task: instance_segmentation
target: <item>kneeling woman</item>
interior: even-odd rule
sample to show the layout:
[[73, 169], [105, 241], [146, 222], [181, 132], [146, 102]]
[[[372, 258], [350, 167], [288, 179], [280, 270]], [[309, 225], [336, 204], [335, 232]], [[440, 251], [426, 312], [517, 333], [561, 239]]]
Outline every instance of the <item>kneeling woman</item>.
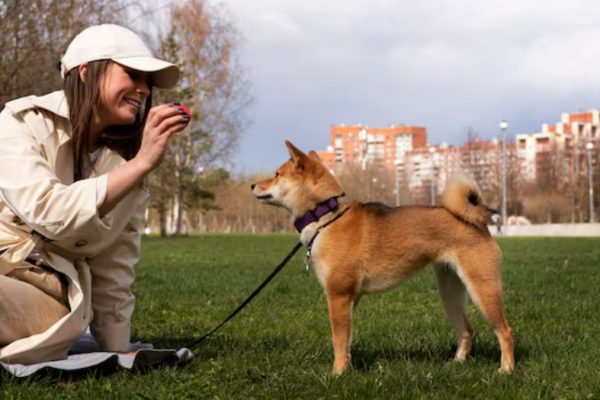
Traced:
[[64, 78], [63, 90], [39, 97], [31, 96], [8, 102], [0, 116], [0, 361], [26, 364], [65, 358], [71, 345], [89, 326], [102, 351], [128, 352], [134, 299], [130, 289], [134, 279], [133, 269], [139, 258], [141, 229], [147, 196], [143, 183], [145, 178], [161, 161], [170, 137], [185, 128], [190, 116], [175, 104], [165, 104], [150, 108], [152, 86], [166, 88], [174, 86], [180, 77], [177, 66], [155, 58], [137, 35], [128, 29], [115, 25], [100, 25], [87, 28], [71, 42], [61, 62], [61, 72]]

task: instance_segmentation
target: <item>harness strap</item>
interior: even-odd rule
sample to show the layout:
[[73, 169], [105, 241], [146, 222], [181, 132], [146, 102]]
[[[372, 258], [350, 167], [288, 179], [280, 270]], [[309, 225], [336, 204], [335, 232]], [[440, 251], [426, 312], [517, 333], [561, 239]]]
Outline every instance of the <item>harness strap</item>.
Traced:
[[332, 219], [318, 228], [314, 235], [312, 237], [308, 242], [306, 246], [309, 253], [309, 255], [312, 248], [312, 245], [316, 238], [323, 229], [337, 220], [341, 217], [348, 211], [348, 207], [346, 207]]

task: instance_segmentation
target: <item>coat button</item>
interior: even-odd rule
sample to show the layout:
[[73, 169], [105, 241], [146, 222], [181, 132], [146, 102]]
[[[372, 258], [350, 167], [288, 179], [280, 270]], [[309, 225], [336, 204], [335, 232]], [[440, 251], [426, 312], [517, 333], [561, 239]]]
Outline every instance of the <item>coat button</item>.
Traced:
[[81, 247], [86, 245], [87, 244], [87, 240], [83, 239], [80, 240], [75, 243], [76, 248], [77, 247]]

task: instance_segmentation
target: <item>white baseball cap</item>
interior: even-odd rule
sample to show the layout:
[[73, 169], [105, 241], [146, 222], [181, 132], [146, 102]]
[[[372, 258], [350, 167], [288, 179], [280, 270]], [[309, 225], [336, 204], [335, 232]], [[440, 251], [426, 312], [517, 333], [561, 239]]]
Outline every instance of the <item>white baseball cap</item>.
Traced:
[[113, 24], [103, 24], [89, 27], [78, 34], [69, 45], [61, 61], [61, 75], [64, 79], [67, 72], [74, 68], [91, 61], [110, 59], [117, 63], [134, 70], [151, 73], [152, 77], [152, 85], [161, 88], [171, 88], [178, 82], [180, 73], [178, 66], [174, 64], [155, 58], [139, 36], [129, 29]]

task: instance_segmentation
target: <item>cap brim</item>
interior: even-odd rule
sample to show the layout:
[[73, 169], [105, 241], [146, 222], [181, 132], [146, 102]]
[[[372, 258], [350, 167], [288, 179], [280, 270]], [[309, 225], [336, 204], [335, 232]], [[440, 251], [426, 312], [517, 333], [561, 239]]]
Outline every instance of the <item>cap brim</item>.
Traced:
[[117, 63], [129, 68], [140, 71], [150, 73], [152, 76], [152, 85], [161, 88], [171, 88], [177, 84], [180, 76], [180, 71], [177, 65], [151, 57], [142, 56], [138, 57], [116, 58], [112, 60]]

